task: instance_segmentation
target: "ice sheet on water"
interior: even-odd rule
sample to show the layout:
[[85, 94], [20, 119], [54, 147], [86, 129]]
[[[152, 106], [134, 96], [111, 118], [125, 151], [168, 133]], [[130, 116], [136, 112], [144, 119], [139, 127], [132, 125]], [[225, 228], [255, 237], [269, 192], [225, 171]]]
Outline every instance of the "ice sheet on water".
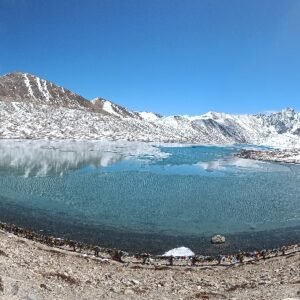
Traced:
[[119, 142], [97, 141], [57, 141], [37, 140], [33, 141], [15, 140], [2, 140], [0, 143], [0, 169], [5, 170], [9, 170], [20, 175], [31, 176], [45, 176], [51, 174], [61, 174], [67, 171], [81, 168], [88, 166], [97, 168], [108, 166], [122, 160], [127, 160], [133, 158], [148, 161], [152, 159], [161, 159], [168, 156], [168, 154], [161, 152], [159, 148], [153, 146], [145, 143], [135, 142]]
[[257, 172], [268, 172], [272, 171], [281, 172], [285, 172], [290, 171], [289, 166], [276, 164], [273, 164], [269, 162], [259, 161], [248, 159], [244, 159], [236, 157], [231, 157], [227, 159], [212, 160], [205, 162], [201, 161], [194, 165], [200, 168], [209, 172], [216, 171], [232, 171], [237, 172], [242, 169], [245, 170], [253, 170]]

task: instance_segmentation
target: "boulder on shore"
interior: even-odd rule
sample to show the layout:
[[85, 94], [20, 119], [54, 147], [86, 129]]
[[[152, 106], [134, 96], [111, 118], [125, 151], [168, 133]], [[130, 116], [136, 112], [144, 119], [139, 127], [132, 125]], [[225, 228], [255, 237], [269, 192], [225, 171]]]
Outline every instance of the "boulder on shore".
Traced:
[[221, 244], [225, 243], [226, 240], [224, 236], [218, 235], [216, 235], [211, 238], [211, 243], [214, 244]]

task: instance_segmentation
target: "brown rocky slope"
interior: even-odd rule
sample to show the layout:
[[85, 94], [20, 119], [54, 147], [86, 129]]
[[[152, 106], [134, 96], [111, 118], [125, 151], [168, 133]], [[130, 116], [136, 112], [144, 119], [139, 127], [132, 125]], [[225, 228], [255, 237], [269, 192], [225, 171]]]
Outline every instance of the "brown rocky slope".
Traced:
[[187, 263], [171, 267], [164, 263], [144, 265], [132, 258], [125, 258], [125, 263], [120, 263], [104, 257], [98, 257], [46, 246], [37, 242], [25, 239], [0, 230], [0, 299], [25, 299], [29, 300], [44, 299], [244, 299], [300, 299], [300, 256], [299, 252], [256, 262], [248, 264], [229, 266], [225, 264], [218, 265], [200, 264], [192, 267]]

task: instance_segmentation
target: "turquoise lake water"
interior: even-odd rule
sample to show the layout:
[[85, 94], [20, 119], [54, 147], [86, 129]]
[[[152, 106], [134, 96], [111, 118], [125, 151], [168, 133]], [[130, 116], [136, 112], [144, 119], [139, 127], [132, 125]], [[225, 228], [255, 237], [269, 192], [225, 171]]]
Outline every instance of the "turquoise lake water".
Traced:
[[285, 230], [292, 230], [290, 236], [291, 242], [299, 237], [300, 215], [300, 166], [252, 161], [238, 158], [234, 156], [243, 146], [220, 147], [214, 146], [154, 146], [142, 143], [98, 142], [0, 141], [0, 219], [47, 232], [85, 240], [115, 247], [122, 246], [129, 250], [142, 250], [146, 246], [155, 252], [185, 243], [192, 247], [199, 247], [200, 239], [203, 243], [212, 235], [218, 233], [233, 237], [232, 245], [246, 237], [249, 248], [268, 240], [267, 246], [276, 246], [278, 242], [278, 235], [284, 236]]

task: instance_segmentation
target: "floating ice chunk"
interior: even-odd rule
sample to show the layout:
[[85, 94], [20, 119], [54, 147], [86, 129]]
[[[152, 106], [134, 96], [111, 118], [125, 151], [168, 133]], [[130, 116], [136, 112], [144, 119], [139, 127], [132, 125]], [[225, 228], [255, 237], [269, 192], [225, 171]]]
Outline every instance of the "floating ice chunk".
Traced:
[[225, 168], [225, 166], [223, 164], [224, 162], [220, 160], [213, 160], [215, 161], [201, 162], [197, 163], [196, 165], [202, 168], [207, 171], [224, 170]]

